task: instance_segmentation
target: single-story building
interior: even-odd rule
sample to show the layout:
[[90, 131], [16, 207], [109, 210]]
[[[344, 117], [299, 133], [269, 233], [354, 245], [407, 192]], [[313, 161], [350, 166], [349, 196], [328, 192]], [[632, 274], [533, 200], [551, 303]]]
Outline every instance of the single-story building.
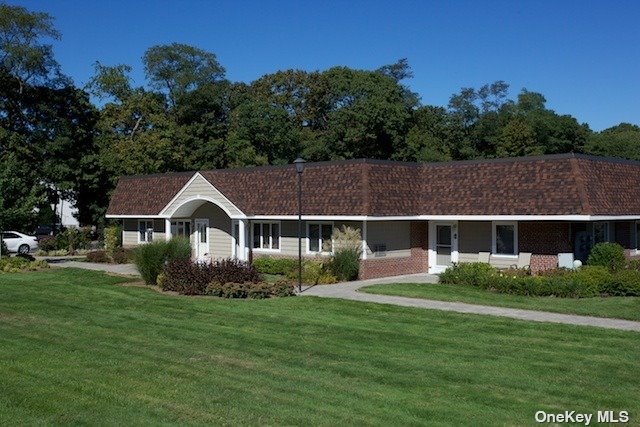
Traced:
[[[358, 159], [306, 164], [302, 177], [303, 254], [309, 257], [330, 255], [333, 249], [332, 234], [336, 227], [347, 225], [360, 230], [362, 238], [361, 277], [366, 278], [425, 272], [438, 273], [453, 263], [483, 260], [499, 267], [512, 266], [524, 253], [533, 271], [557, 267], [559, 259], [585, 259], [592, 244], [602, 241], [620, 242], [629, 257], [640, 256], [640, 162], [575, 154], [434, 163], [414, 163]], [[106, 217], [121, 220], [123, 227], [123, 245], [129, 247], [175, 236], [186, 236], [191, 239], [194, 257], [251, 259], [263, 255], [298, 257], [297, 174], [294, 165], [286, 165], [121, 177], [115, 188]]]

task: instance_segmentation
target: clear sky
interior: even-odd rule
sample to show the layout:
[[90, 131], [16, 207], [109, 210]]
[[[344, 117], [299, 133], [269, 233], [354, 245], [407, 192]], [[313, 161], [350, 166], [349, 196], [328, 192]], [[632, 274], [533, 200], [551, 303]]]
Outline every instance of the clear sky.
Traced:
[[54, 43], [56, 56], [64, 71], [79, 85], [85, 84], [93, 72], [93, 63], [98, 60], [105, 65], [128, 64], [134, 67], [134, 76], [138, 85], [144, 82], [141, 58], [145, 50], [152, 45], [179, 42], [196, 46], [215, 53], [232, 81], [250, 82], [264, 74], [290, 68], [320, 70], [338, 65], [372, 70], [406, 56], [416, 76], [405, 83], [421, 96], [423, 104], [446, 105], [450, 96], [462, 87], [477, 87], [500, 79], [510, 84], [513, 98], [523, 88], [544, 94], [551, 108], [562, 114], [571, 114], [597, 131], [622, 122], [640, 123], [640, 1], [543, 0], [519, 1], [380, 1], [376, 0], [310, 1], [244, 1], [56, 0], [4, 0], [8, 3], [50, 13], [63, 39]]

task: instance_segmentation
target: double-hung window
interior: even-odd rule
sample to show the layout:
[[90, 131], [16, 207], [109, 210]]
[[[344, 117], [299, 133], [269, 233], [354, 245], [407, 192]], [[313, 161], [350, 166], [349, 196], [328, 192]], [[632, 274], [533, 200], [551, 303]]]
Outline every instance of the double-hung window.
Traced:
[[499, 256], [515, 256], [518, 254], [517, 241], [517, 222], [493, 222], [493, 242], [492, 253]]
[[153, 220], [138, 220], [138, 243], [147, 243], [153, 241]]
[[171, 237], [189, 237], [191, 234], [191, 224], [189, 220], [181, 220], [177, 221], [171, 221]]
[[310, 253], [331, 253], [333, 250], [332, 234], [333, 234], [333, 223], [316, 223], [312, 222], [308, 224], [307, 232], [308, 238], [308, 244], [307, 251]]
[[260, 250], [265, 250], [280, 251], [280, 222], [254, 222], [253, 227], [253, 249]]

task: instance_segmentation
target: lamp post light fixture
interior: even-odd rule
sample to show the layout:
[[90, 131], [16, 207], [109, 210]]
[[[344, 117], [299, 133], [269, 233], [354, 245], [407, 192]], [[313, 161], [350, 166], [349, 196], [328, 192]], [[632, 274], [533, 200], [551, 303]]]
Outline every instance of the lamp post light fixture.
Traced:
[[298, 192], [297, 196], [298, 202], [298, 291], [301, 292], [302, 290], [302, 174], [304, 170], [305, 160], [300, 157], [293, 161], [297, 174]]

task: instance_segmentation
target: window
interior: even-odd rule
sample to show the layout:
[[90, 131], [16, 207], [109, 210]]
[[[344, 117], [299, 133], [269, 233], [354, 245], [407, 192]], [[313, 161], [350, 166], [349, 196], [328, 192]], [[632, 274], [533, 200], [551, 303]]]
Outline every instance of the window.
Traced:
[[609, 222], [597, 222], [593, 224], [593, 243], [595, 244], [609, 241]]
[[138, 243], [145, 243], [153, 241], [153, 220], [138, 220]]
[[191, 225], [190, 221], [186, 220], [187, 221], [171, 221], [171, 237], [188, 237], [192, 234], [190, 229]]
[[307, 233], [308, 237], [308, 244], [307, 251], [311, 253], [331, 253], [333, 250], [333, 243], [331, 237], [333, 233], [333, 224], [329, 223], [308, 223]]
[[518, 251], [517, 246], [517, 223], [513, 222], [495, 222], [493, 225], [493, 248], [492, 252], [497, 255], [516, 256]]
[[9, 232], [4, 232], [3, 235], [3, 239], [16, 239], [21, 237], [17, 235], [17, 234]]
[[269, 250], [280, 251], [280, 223], [276, 222], [261, 222], [253, 224], [253, 249], [262, 250]]

